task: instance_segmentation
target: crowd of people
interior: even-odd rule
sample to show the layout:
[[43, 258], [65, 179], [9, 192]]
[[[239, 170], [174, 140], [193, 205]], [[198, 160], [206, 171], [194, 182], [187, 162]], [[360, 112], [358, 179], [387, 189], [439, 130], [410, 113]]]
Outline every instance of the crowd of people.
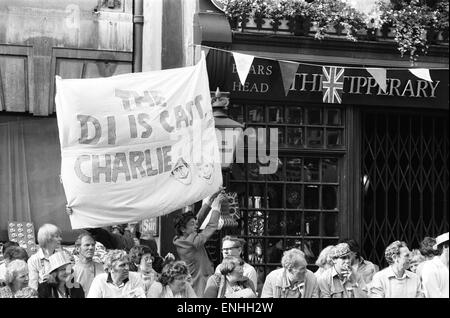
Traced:
[[307, 268], [307, 258], [302, 250], [295, 248], [285, 251], [280, 259], [281, 267], [269, 272], [262, 282], [254, 267], [242, 258], [245, 240], [234, 236], [225, 236], [222, 240], [222, 262], [214, 269], [204, 245], [218, 228], [221, 207], [224, 197], [219, 192], [205, 200], [199, 212], [195, 214], [191, 212], [183, 213], [175, 220], [176, 235], [173, 241], [178, 256], [169, 253], [163, 258], [158, 253], [155, 241], [138, 237], [120, 227], [112, 229], [88, 229], [80, 234], [75, 243], [75, 248], [72, 252], [61, 246], [61, 230], [53, 224], [45, 224], [39, 228], [37, 235], [39, 250], [31, 256], [15, 242], [6, 242], [3, 247], [4, 262], [0, 264], [0, 298], [201, 298], [424, 298], [449, 298], [449, 232], [435, 238], [427, 237], [422, 241], [420, 249], [411, 251], [405, 242], [395, 241], [385, 248], [385, 256], [388, 266], [380, 270], [378, 266], [360, 256], [360, 248], [355, 240], [349, 239], [323, 249], [316, 262], [318, 269], [314, 273]]

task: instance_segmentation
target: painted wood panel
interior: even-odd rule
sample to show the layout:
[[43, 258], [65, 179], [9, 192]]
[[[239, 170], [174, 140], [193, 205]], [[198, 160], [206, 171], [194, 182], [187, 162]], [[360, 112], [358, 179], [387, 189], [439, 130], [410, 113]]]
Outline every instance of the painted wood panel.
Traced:
[[0, 56], [0, 110], [23, 112], [26, 111], [26, 95], [25, 91], [26, 85], [26, 68], [27, 58], [18, 56]]
[[[19, 112], [29, 112], [35, 115], [44, 116], [54, 113], [54, 75], [59, 74], [73, 78], [108, 76], [131, 72], [131, 58], [133, 43], [132, 0], [115, 1], [117, 7], [100, 6], [106, 1], [88, 0], [71, 1], [67, 0], [49, 0], [43, 1], [21, 0], [1, 0], [0, 5], [0, 76], [0, 110]], [[59, 52], [66, 49], [72, 51], [66, 56], [74, 59], [65, 61], [61, 66], [56, 67]]]

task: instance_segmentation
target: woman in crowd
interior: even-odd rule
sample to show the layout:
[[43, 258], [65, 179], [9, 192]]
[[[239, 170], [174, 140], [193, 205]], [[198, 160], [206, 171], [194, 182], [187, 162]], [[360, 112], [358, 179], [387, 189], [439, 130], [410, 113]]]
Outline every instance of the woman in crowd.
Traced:
[[330, 255], [330, 253], [334, 247], [333, 245], [328, 245], [330, 246], [325, 247], [320, 253], [315, 263], [319, 268], [317, 270], [314, 274], [317, 278], [319, 278], [321, 274], [327, 270], [327, 269], [332, 267], [333, 265]]
[[191, 279], [188, 267], [185, 262], [181, 261], [176, 261], [165, 265], [160, 276], [159, 281], [154, 282], [151, 286], [147, 295], [148, 298], [198, 298], [190, 283]]
[[56, 226], [52, 224], [44, 224], [39, 228], [37, 236], [39, 247], [38, 251], [28, 259], [29, 279], [29, 286], [34, 289], [38, 290], [38, 284], [53, 279], [49, 274], [50, 264], [49, 257], [61, 248], [61, 243], [62, 239], [61, 234], [61, 230]]
[[416, 269], [415, 273], [420, 276], [425, 261], [431, 260], [436, 256], [438, 255], [438, 251], [433, 248], [433, 247], [436, 243], [436, 239], [433, 237], [424, 237], [420, 244], [419, 250], [424, 259], [423, 261], [419, 263]]
[[[174, 238], [173, 242], [177, 250], [179, 258], [187, 264], [189, 268], [189, 273], [192, 277], [192, 285], [198, 297], [202, 298], [206, 283], [208, 277], [214, 273], [213, 265], [209, 259], [207, 252], [204, 245], [218, 228], [220, 213], [221, 202], [226, 199], [225, 195], [221, 194], [219, 196], [220, 190], [210, 198], [206, 199], [206, 203], [201, 208], [197, 215], [191, 212], [183, 213], [175, 219], [175, 229], [177, 234]], [[200, 233], [198, 230], [198, 224], [202, 224], [202, 220], [204, 220], [210, 209], [211, 215], [205, 228]]]
[[84, 298], [85, 296], [82, 286], [72, 280], [73, 276], [71, 266], [72, 264], [70, 256], [66, 251], [59, 251], [49, 256], [49, 274], [53, 279], [38, 284], [38, 292], [39, 298]]
[[27, 294], [37, 295], [36, 291], [28, 286], [29, 279], [28, 272], [28, 267], [25, 261], [20, 259], [16, 259], [8, 263], [5, 270], [5, 278], [6, 286], [0, 288], [0, 298], [25, 298], [24, 296]]
[[424, 256], [422, 255], [418, 249], [415, 249], [411, 251], [410, 259], [410, 263], [409, 270], [414, 273], [416, 273], [418, 268], [422, 262], [423, 263], [426, 260]]
[[216, 273], [209, 277], [205, 289], [203, 298], [256, 298], [256, 295], [254, 283], [248, 277], [244, 276], [244, 262], [241, 258], [234, 256], [225, 256], [219, 267], [219, 273]]
[[8, 246], [10, 247], [5, 248], [3, 255], [4, 259], [4, 262], [0, 264], [0, 287], [5, 285], [4, 284], [6, 269], [7, 264], [12, 261], [18, 259], [20, 259], [26, 262], [27, 262], [28, 258], [28, 255], [26, 250], [18, 246], [12, 245]]
[[143, 245], [139, 245], [130, 249], [129, 255], [130, 257], [130, 271], [134, 271], [138, 272], [141, 276], [146, 294], [147, 294], [152, 284], [156, 281], [158, 277], [158, 273], [153, 269], [152, 264], [153, 266], [154, 257], [152, 254], [152, 250], [147, 246]]

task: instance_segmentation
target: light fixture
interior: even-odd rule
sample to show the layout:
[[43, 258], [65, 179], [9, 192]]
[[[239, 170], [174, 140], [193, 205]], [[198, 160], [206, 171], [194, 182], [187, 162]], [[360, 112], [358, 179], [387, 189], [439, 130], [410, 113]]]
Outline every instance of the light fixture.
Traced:
[[222, 169], [228, 169], [233, 161], [236, 144], [244, 126], [238, 122], [233, 120], [227, 116], [226, 111], [229, 104], [229, 92], [221, 92], [218, 87], [215, 92], [211, 92], [211, 101], [215, 123], [216, 135], [218, 142], [221, 159]]

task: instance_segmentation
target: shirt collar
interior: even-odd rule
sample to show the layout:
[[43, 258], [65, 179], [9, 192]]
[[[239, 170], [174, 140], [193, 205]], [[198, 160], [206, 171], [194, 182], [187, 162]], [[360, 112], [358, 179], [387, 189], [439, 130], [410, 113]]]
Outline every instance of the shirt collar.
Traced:
[[[108, 273], [108, 274], [106, 282], [114, 285], [116, 286], [118, 285], [115, 285], [112, 278], [111, 273]], [[129, 277], [128, 277], [118, 286], [119, 288], [122, 287], [129, 281]]]
[[40, 249], [37, 251], [37, 257], [40, 259], [49, 259], [45, 257], [44, 253], [42, 248], [38, 248]]
[[283, 289], [300, 289], [305, 285], [305, 281], [301, 282], [297, 282], [293, 284], [292, 285], [287, 276], [287, 270], [285, 269], [284, 268], [283, 273], [281, 279], [281, 281], [279, 281], [280, 285], [279, 286]]
[[399, 280], [404, 280], [402, 279], [410, 278], [410, 272], [407, 270], [405, 270], [403, 277], [399, 278], [397, 278], [392, 268], [392, 265], [390, 265], [387, 269], [387, 276], [388, 278], [393, 277]]
[[331, 272], [333, 279], [336, 275], [337, 276], [339, 277], [339, 273], [337, 272], [334, 266], [331, 268]]

